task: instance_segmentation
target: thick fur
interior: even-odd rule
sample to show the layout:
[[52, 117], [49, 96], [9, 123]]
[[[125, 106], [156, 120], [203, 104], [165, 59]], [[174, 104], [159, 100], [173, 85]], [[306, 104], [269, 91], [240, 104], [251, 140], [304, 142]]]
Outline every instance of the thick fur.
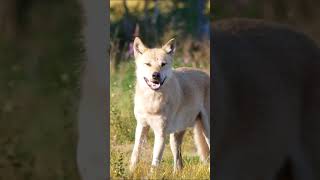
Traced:
[[[135, 137], [135, 143], [131, 158], [131, 170], [133, 170], [137, 163], [142, 143], [150, 126], [154, 132], [155, 138], [152, 165], [157, 167], [162, 158], [165, 142], [165, 138], [166, 134], [170, 134], [170, 145], [174, 159], [174, 170], [182, 169], [181, 145], [184, 132], [189, 127], [195, 127], [196, 144], [199, 150], [200, 155], [203, 160], [207, 159], [208, 153], [210, 146], [210, 126], [209, 122], [210, 116], [210, 78], [206, 73], [196, 69], [190, 68], [178, 68], [174, 71], [172, 68], [173, 55], [175, 50], [175, 43], [173, 39], [160, 48], [156, 48], [150, 49], [144, 46], [140, 39], [136, 38], [134, 42], [134, 50], [136, 66], [136, 75], [137, 79], [134, 103], [134, 112], [137, 122]], [[164, 82], [158, 91], [153, 89], [146, 83], [152, 80], [152, 74], [156, 72], [160, 72], [160, 82]]]
[[213, 86], [213, 108], [214, 116], [211, 123], [214, 127], [214, 173], [215, 179], [231, 180], [282, 179], [285, 175], [288, 179], [303, 180], [320, 179], [320, 55], [320, 51], [316, 44], [302, 33], [294, 31], [287, 26], [255, 20], [239, 19], [213, 22], [213, 50], [212, 54], [215, 74]]

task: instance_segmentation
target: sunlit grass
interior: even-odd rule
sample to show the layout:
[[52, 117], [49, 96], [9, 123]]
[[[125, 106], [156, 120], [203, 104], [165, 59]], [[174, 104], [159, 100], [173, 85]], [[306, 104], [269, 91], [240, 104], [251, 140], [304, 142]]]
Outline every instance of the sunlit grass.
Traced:
[[184, 143], [182, 147], [182, 153], [184, 165], [184, 168], [180, 171], [176, 173], [173, 172], [173, 160], [169, 144], [166, 144], [163, 160], [160, 165], [159, 168], [152, 172], [150, 170], [151, 166], [152, 152], [152, 142], [148, 141], [150, 142], [143, 148], [141, 159], [137, 167], [134, 172], [130, 173], [128, 168], [133, 144], [119, 145], [112, 144], [111, 159], [111, 165], [110, 172], [112, 179], [209, 179], [210, 173], [209, 169], [209, 165], [204, 163], [200, 162], [199, 158], [196, 153], [195, 149], [191, 141], [190, 133]]

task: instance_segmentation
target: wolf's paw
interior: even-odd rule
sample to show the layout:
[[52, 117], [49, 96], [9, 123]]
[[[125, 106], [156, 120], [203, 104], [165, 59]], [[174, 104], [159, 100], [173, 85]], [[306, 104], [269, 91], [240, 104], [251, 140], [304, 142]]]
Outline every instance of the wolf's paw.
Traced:
[[177, 173], [181, 172], [183, 168], [183, 164], [181, 163], [179, 163], [174, 167], [173, 172], [173, 173], [177, 174]]
[[149, 172], [150, 174], [154, 174], [157, 173], [158, 169], [159, 171], [159, 166], [156, 166], [152, 165]]
[[173, 170], [173, 174], [179, 174], [182, 170], [183, 169], [174, 168]]
[[129, 172], [132, 173], [135, 171], [136, 167], [135, 165], [131, 164], [129, 167]]
[[156, 172], [157, 168], [156, 166], [151, 166], [149, 173], [152, 174]]

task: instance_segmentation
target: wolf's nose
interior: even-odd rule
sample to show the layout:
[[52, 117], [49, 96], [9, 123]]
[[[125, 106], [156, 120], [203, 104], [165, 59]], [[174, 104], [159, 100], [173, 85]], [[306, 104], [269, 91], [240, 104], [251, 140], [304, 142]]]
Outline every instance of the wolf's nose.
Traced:
[[159, 72], [155, 72], [152, 74], [152, 78], [155, 79], [160, 79], [160, 73]]

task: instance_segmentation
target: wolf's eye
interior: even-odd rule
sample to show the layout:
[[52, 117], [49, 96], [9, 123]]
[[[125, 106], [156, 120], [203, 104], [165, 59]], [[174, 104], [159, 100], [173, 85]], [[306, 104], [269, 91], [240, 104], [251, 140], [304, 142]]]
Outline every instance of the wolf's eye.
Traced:
[[167, 64], [165, 63], [161, 63], [161, 67], [165, 66]]
[[145, 63], [145, 65], [150, 66], [152, 65], [149, 63]]

